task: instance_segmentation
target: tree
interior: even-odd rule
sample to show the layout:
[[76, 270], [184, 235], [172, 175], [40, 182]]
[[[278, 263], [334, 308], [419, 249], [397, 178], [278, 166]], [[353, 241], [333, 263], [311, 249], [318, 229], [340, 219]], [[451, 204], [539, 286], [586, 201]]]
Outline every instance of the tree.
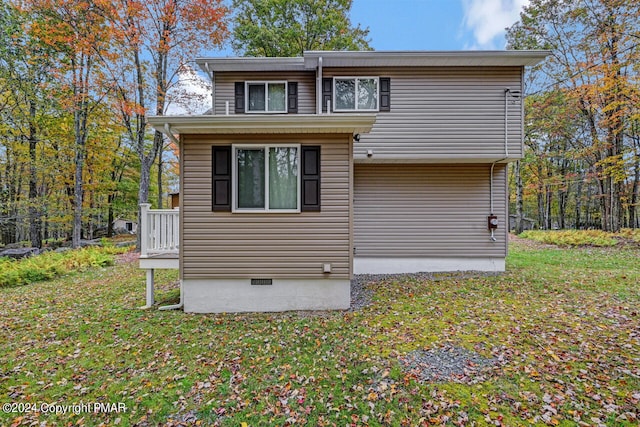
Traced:
[[110, 59], [109, 48], [112, 40], [115, 35], [106, 24], [105, 2], [81, 0], [26, 0], [26, 11], [37, 17], [30, 27], [31, 35], [44, 45], [57, 52], [59, 58], [55, 72], [69, 90], [71, 96], [66, 101], [65, 107], [73, 114], [74, 158], [75, 167], [73, 195], [74, 201], [72, 247], [79, 247], [82, 235], [83, 201], [84, 192], [83, 183], [83, 172], [87, 154], [86, 147], [89, 130], [89, 117], [102, 100], [109, 89], [101, 78], [102, 64]]
[[1, 3], [0, 8], [0, 78], [3, 85], [2, 91], [5, 95], [2, 116], [3, 121], [11, 125], [7, 131], [28, 144], [28, 204], [29, 238], [33, 247], [42, 247], [42, 225], [41, 196], [38, 186], [38, 171], [42, 163], [37, 154], [37, 147], [42, 138], [43, 122], [46, 118], [47, 95], [54, 84], [54, 80], [48, 71], [52, 66], [52, 55], [56, 55], [51, 49], [31, 38], [27, 32], [30, 17], [10, 3]]
[[303, 52], [309, 50], [371, 50], [367, 37], [369, 32], [368, 28], [363, 29], [358, 25], [352, 26], [349, 17], [352, 0], [233, 0], [233, 6], [235, 13], [232, 46], [236, 52], [249, 56], [283, 57], [302, 56]]
[[138, 204], [148, 202], [152, 167], [163, 145], [163, 133], [156, 131], [149, 137], [146, 118], [150, 111], [157, 115], [164, 115], [168, 101], [167, 92], [176, 83], [178, 73], [187, 62], [201, 50], [220, 46], [227, 35], [226, 20], [227, 10], [220, 0], [120, 0], [111, 3], [110, 16], [112, 16], [111, 25], [122, 36], [116, 48], [120, 53], [119, 60], [111, 63], [109, 69], [116, 87], [115, 100], [123, 124], [140, 162], [140, 182], [138, 196]]
[[[554, 189], [546, 192], [545, 223], [550, 225], [553, 192], [558, 196], [553, 205], [557, 211], [558, 223], [562, 226], [568, 213], [568, 204], [571, 198], [571, 187], [575, 188], [576, 226], [580, 226], [581, 218], [583, 183], [590, 196], [586, 208], [595, 200], [599, 206], [598, 216], [601, 228], [616, 231], [636, 217], [632, 191], [638, 187], [627, 183], [635, 179], [632, 169], [636, 159], [632, 142], [637, 135], [631, 119], [638, 110], [638, 58], [640, 54], [640, 3], [633, 0], [586, 0], [578, 2], [566, 0], [532, 0], [521, 15], [521, 20], [508, 30], [509, 47], [513, 49], [543, 48], [552, 50], [550, 58], [533, 73], [537, 76], [533, 89], [544, 99], [544, 109], [529, 114], [528, 126], [537, 128], [542, 157], [550, 161], [547, 177], [543, 179], [545, 188]], [[555, 111], [560, 114], [539, 114]]]

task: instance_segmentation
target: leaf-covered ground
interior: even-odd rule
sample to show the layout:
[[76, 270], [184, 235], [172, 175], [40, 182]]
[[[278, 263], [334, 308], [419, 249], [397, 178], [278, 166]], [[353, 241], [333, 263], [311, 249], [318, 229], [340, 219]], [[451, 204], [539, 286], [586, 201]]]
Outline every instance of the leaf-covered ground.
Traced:
[[[196, 315], [176, 311], [138, 310], [144, 302], [144, 275], [132, 261], [23, 287], [0, 289], [0, 403], [69, 405], [93, 402], [126, 404], [126, 411], [70, 414], [31, 412], [0, 413], [0, 425], [221, 425], [225, 426], [298, 425], [567, 425], [638, 426], [640, 414], [640, 271], [639, 249], [570, 249], [527, 247], [514, 241], [508, 261], [508, 273], [496, 276], [439, 274], [433, 279], [395, 279], [368, 285], [374, 292], [372, 304], [356, 312]], [[466, 376], [435, 382], [425, 381], [419, 370], [407, 368], [407, 356], [451, 348], [495, 362]], [[158, 300], [174, 304], [178, 296], [175, 272], [158, 273]]]

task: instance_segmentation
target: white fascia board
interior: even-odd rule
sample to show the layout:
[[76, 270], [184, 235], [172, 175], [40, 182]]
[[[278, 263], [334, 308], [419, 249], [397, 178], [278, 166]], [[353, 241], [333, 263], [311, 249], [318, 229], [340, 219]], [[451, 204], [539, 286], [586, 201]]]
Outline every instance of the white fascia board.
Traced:
[[298, 114], [294, 115], [244, 115], [214, 116], [210, 115], [194, 116], [154, 116], [148, 117], [148, 123], [156, 129], [164, 133], [169, 129], [171, 133], [184, 134], [285, 134], [318, 133], [338, 133], [345, 134], [368, 133], [376, 120], [376, 114], [357, 114], [307, 115]]
[[197, 58], [195, 61], [200, 67], [204, 71], [208, 73], [211, 71], [218, 72], [243, 72], [278, 71], [306, 71], [304, 64], [304, 58], [300, 57], [288, 58], [246, 57], [222, 57], [218, 58]]
[[543, 50], [512, 50], [508, 51], [354, 51], [308, 51], [304, 53], [304, 64], [307, 69], [317, 68], [318, 58], [323, 57], [323, 67], [391, 67], [414, 66], [531, 66], [543, 61], [551, 52]]

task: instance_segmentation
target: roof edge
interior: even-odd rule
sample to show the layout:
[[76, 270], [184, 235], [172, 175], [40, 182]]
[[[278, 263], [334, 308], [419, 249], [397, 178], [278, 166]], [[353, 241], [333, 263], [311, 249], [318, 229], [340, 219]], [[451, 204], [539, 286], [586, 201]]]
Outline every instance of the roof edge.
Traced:
[[376, 119], [376, 114], [328, 114], [324, 115], [302, 114], [294, 115], [241, 115], [217, 116], [213, 115], [185, 116], [151, 116], [147, 119], [149, 124], [157, 130], [167, 134], [167, 132], [182, 134], [277, 134], [341, 133], [345, 134], [368, 133], [371, 129]]

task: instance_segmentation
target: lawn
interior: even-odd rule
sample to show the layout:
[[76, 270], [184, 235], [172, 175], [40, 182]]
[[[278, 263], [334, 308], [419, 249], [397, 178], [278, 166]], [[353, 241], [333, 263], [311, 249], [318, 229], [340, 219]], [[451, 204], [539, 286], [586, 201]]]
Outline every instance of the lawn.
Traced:
[[[131, 261], [20, 287], [0, 288], [0, 403], [29, 405], [58, 404], [72, 413], [13, 412], [0, 414], [0, 425], [221, 425], [225, 426], [300, 425], [562, 425], [588, 425], [637, 426], [640, 413], [640, 250], [636, 248], [571, 248], [541, 247], [512, 243], [507, 274], [495, 276], [440, 274], [432, 280], [416, 279], [394, 280], [367, 285], [373, 292], [372, 304], [358, 311], [310, 313], [194, 315], [177, 311], [139, 310], [144, 303], [144, 273]], [[425, 381], [400, 361], [411, 352], [448, 347], [461, 348], [493, 361], [491, 366], [451, 380]], [[165, 304], [177, 302], [176, 272], [159, 272], [157, 297]], [[100, 408], [120, 411], [88, 413], [77, 405], [95, 402], [112, 405]]]

